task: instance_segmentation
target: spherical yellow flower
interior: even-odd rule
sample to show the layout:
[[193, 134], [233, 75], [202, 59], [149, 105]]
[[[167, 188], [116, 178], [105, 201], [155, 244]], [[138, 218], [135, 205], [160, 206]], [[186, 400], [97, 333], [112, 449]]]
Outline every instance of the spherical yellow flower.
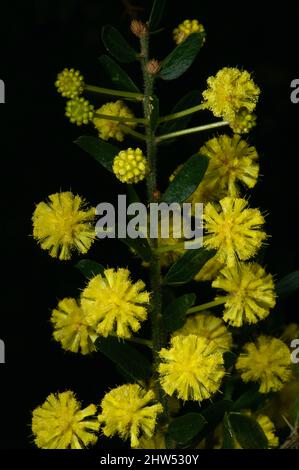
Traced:
[[196, 281], [209, 281], [214, 280], [220, 271], [224, 266], [224, 264], [219, 262], [218, 258], [217, 257], [213, 257], [209, 259], [195, 276], [194, 279]]
[[264, 319], [269, 315], [270, 309], [274, 307], [276, 302], [275, 286], [271, 274], [267, 274], [263, 268], [258, 263], [247, 263], [241, 262], [230, 268], [226, 267], [222, 269], [218, 277], [213, 281], [212, 286], [223, 290], [227, 292], [223, 319], [231, 325], [235, 327], [240, 327], [245, 323], [252, 324]]
[[139, 441], [137, 448], [142, 449], [166, 449], [165, 436], [162, 432], [158, 431], [150, 438], [142, 437]]
[[94, 111], [93, 105], [89, 103], [89, 101], [82, 98], [74, 98], [71, 100], [67, 101], [66, 105], [65, 112], [66, 117], [68, 117], [72, 124], [77, 124], [77, 126], [82, 126], [82, 124], [88, 124], [92, 119]]
[[[94, 116], [93, 122], [95, 126], [99, 133], [99, 137], [104, 140], [112, 139], [116, 139], [118, 141], [123, 141], [125, 132], [121, 126], [121, 122], [114, 120], [105, 119], [98, 117]], [[106, 103], [97, 110], [96, 109], [96, 114], [99, 114], [117, 117], [121, 117], [134, 118], [134, 114], [127, 106], [123, 101], [119, 100], [118, 101]], [[134, 128], [137, 124], [133, 122], [123, 122], [127, 127]]]
[[140, 322], [146, 320], [147, 316], [147, 311], [144, 305], [149, 303], [150, 295], [147, 291], [144, 291], [145, 283], [140, 280], [133, 284], [130, 278], [130, 273], [128, 269], [120, 268], [116, 270], [112, 269], [106, 269], [102, 275], [98, 275], [92, 278], [82, 293], [81, 302], [82, 306], [86, 313], [87, 322], [96, 329], [97, 333], [105, 337], [114, 333], [121, 338], [129, 338], [133, 332], [137, 332], [141, 327]]
[[84, 88], [84, 81], [83, 77], [78, 70], [74, 70], [73, 68], [69, 69], [65, 68], [63, 71], [58, 74], [55, 84], [57, 88], [59, 93], [64, 97], [73, 99], [79, 96], [83, 92]]
[[76, 353], [80, 351], [84, 355], [89, 353], [95, 350], [94, 342], [97, 337], [96, 333], [89, 325], [86, 320], [86, 313], [82, 307], [82, 306], [77, 303], [76, 299], [70, 298], [65, 298], [58, 303], [58, 307], [52, 311], [51, 321], [54, 327], [53, 338], [62, 344], [63, 349]]
[[204, 33], [204, 27], [197, 19], [189, 20], [188, 19], [184, 21], [173, 30], [173, 37], [176, 44], [179, 44], [186, 40], [188, 36], [189, 36], [194, 33]]
[[226, 197], [219, 201], [220, 209], [210, 203], [206, 205], [203, 216], [207, 233], [204, 242], [204, 246], [209, 249], [217, 249], [217, 259], [230, 267], [234, 266], [238, 258], [244, 261], [254, 256], [267, 236], [260, 228], [264, 223], [264, 218], [258, 209], [254, 209], [248, 208], [248, 202], [241, 198]]
[[261, 427], [267, 439], [268, 443], [268, 448], [273, 448], [278, 447], [279, 443], [279, 440], [275, 433], [276, 432], [275, 427], [273, 423], [268, 416], [261, 414], [259, 414], [256, 418], [256, 419], [258, 423]]
[[240, 371], [242, 380], [246, 383], [252, 381], [260, 383], [259, 391], [262, 393], [276, 392], [282, 389], [285, 383], [289, 381], [292, 376], [291, 361], [291, 356], [289, 348], [279, 339], [262, 335], [257, 339], [256, 343], [247, 343], [244, 347], [244, 351], [239, 357], [236, 364], [236, 369]]
[[160, 382], [163, 389], [168, 395], [176, 394], [179, 399], [186, 400], [194, 400], [200, 402], [211, 397], [214, 393], [218, 391], [223, 377], [225, 375], [223, 358], [222, 354], [217, 346], [214, 342], [210, 342], [205, 338], [193, 334], [186, 336], [180, 335], [172, 337], [169, 349], [163, 348], [159, 353], [161, 360], [158, 370], [160, 375]]
[[113, 162], [113, 171], [116, 176], [122, 183], [126, 183], [130, 184], [137, 183], [143, 180], [148, 170], [147, 160], [143, 154], [142, 150], [138, 148], [136, 149], [129, 148], [126, 150], [122, 150], [115, 158]]
[[49, 251], [50, 256], [57, 257], [61, 260], [67, 260], [71, 258], [71, 252], [75, 249], [82, 254], [87, 253], [95, 238], [95, 231], [92, 223], [95, 217], [95, 208], [89, 209], [85, 207], [85, 202], [79, 195], [74, 195], [70, 192], [54, 193], [48, 197], [48, 201], [38, 203], [32, 217], [33, 225], [33, 235], [40, 245], [42, 249]]
[[219, 71], [215, 76], [209, 77], [207, 81], [208, 89], [203, 92], [203, 96], [204, 100], [203, 104], [205, 108], [211, 110], [216, 117], [220, 117], [229, 122], [234, 122], [239, 111], [244, 109], [251, 113], [255, 108], [259, 97], [260, 91], [259, 87], [255, 84], [250, 75], [247, 71], [242, 71], [236, 68], [225, 67]]
[[245, 109], [241, 109], [236, 115], [234, 120], [230, 122], [230, 126], [234, 133], [241, 134], [250, 132], [256, 125], [256, 120], [257, 118], [255, 114], [249, 112]]
[[180, 335], [185, 336], [192, 334], [197, 336], [206, 338], [210, 342], [214, 342], [220, 350], [227, 350], [231, 349], [232, 345], [232, 335], [228, 330], [222, 319], [221, 319], [209, 314], [209, 312], [204, 312], [188, 317], [183, 327], [175, 332], [174, 336]]
[[46, 449], [81, 449], [96, 442], [98, 437], [94, 433], [99, 430], [99, 424], [95, 416], [96, 410], [96, 406], [92, 404], [81, 410], [80, 404], [71, 390], [66, 392], [49, 395], [44, 403], [33, 411], [32, 424], [32, 431], [35, 437], [35, 443], [39, 448]]
[[221, 191], [229, 196], [237, 196], [239, 193], [238, 183], [239, 181], [249, 188], [254, 187], [258, 178], [259, 166], [257, 162], [258, 156], [256, 149], [252, 146], [249, 146], [246, 141], [241, 139], [237, 134], [232, 137], [225, 135], [213, 138], [206, 142], [200, 150], [200, 153], [209, 157], [209, 164], [206, 176], [209, 178], [216, 178]]
[[113, 389], [105, 395], [101, 403], [102, 410], [98, 419], [101, 424], [104, 435], [108, 437], [118, 434], [123, 440], [130, 439], [131, 447], [137, 447], [143, 437], [149, 439], [153, 436], [155, 429], [158, 414], [162, 413], [163, 409], [162, 405], [156, 402], [154, 392], [151, 390], [142, 389], [138, 384], [131, 384], [127, 385], [123, 385]]

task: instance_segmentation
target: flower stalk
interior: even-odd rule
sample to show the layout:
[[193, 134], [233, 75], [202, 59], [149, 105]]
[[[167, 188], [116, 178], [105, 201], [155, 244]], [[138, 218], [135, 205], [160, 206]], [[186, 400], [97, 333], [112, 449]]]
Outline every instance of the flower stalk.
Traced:
[[230, 124], [226, 121], [217, 121], [219, 122], [198, 126], [173, 132], [159, 136], [155, 139], [157, 144], [163, 141], [189, 134], [200, 132], [225, 126]]
[[109, 95], [115, 97], [120, 97], [124, 99], [136, 101], [142, 101], [144, 97], [141, 93], [130, 92], [105, 88], [100, 87], [91, 85], [85, 84], [84, 89], [88, 92], [104, 95]]

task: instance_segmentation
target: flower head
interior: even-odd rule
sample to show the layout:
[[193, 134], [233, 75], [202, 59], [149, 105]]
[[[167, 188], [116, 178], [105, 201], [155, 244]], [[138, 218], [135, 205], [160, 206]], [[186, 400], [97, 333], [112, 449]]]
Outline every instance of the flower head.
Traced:
[[68, 98], [72, 98], [70, 99], [76, 98], [83, 92], [84, 88], [84, 81], [83, 77], [78, 70], [74, 70], [73, 68], [69, 69], [65, 68], [63, 71], [58, 74], [55, 84], [56, 88], [57, 86], [58, 91], [63, 97]]
[[245, 109], [250, 113], [254, 111], [260, 92], [260, 90], [251, 78], [250, 74], [246, 71], [241, 71], [236, 68], [225, 67], [219, 71], [215, 76], [209, 77], [207, 81], [208, 89], [203, 92], [204, 103], [203, 104], [206, 108], [210, 109], [216, 117], [221, 117], [230, 123], [235, 121], [237, 114], [241, 110]]
[[223, 358], [222, 354], [217, 346], [214, 342], [210, 342], [205, 338], [193, 334], [185, 336], [181, 335], [172, 337], [169, 349], [163, 348], [159, 353], [161, 360], [158, 371], [160, 375], [160, 382], [163, 389], [168, 395], [172, 395], [176, 393], [177, 397], [184, 400], [194, 400], [200, 402], [211, 397], [214, 393], [218, 391], [223, 377], [225, 373], [223, 363]]
[[263, 268], [258, 263], [247, 263], [241, 262], [230, 268], [226, 267], [222, 269], [218, 277], [213, 281], [212, 286], [223, 290], [227, 292], [223, 319], [231, 325], [236, 327], [240, 327], [245, 323], [255, 323], [267, 317], [271, 308], [275, 307], [275, 287], [271, 274], [267, 274]]
[[102, 411], [98, 418], [103, 427], [102, 427], [104, 435], [108, 437], [118, 434], [123, 440], [130, 439], [131, 447], [137, 447], [142, 437], [149, 439], [153, 437], [157, 419], [157, 415], [163, 411], [162, 405], [156, 402], [153, 390], [144, 390], [137, 384], [130, 384], [128, 385], [123, 385], [113, 389], [105, 395], [101, 403]]
[[200, 150], [200, 153], [209, 157], [209, 164], [206, 177], [211, 180], [216, 179], [219, 186], [222, 192], [230, 196], [237, 196], [239, 192], [238, 183], [239, 181], [251, 189], [256, 183], [259, 171], [259, 166], [257, 162], [258, 156], [255, 148], [248, 145], [246, 141], [241, 139], [237, 134], [232, 137], [225, 135], [213, 138], [206, 142]]
[[187, 318], [187, 319], [183, 327], [175, 332], [174, 336], [180, 335], [185, 336], [190, 335], [195, 335], [199, 337], [204, 337], [210, 342], [214, 342], [220, 350], [229, 350], [232, 345], [232, 335], [228, 330], [222, 319], [221, 319], [209, 314], [209, 312], [204, 312]]
[[173, 30], [173, 37], [176, 44], [179, 44], [186, 40], [188, 36], [189, 36], [194, 33], [203, 33], [205, 32], [204, 27], [197, 19], [189, 20], [188, 19], [184, 21]]
[[[118, 141], [123, 141], [125, 132], [121, 126], [121, 124], [119, 121], [106, 119], [94, 116], [93, 122], [95, 126], [99, 133], [99, 137], [104, 140], [112, 139], [116, 139]], [[123, 101], [119, 100], [118, 101], [106, 103], [97, 110], [96, 109], [96, 114], [109, 115], [107, 116], [134, 118], [134, 115], [130, 109], [126, 105]], [[128, 127], [134, 128], [136, 124], [133, 122], [125, 122], [124, 124]]]
[[268, 443], [268, 448], [273, 448], [278, 447], [279, 443], [279, 440], [275, 433], [276, 432], [275, 427], [273, 423], [268, 416], [261, 414], [260, 414], [255, 418], [262, 429], [267, 439]]
[[38, 203], [32, 217], [33, 225], [33, 235], [40, 245], [42, 249], [49, 251], [50, 256], [57, 257], [61, 260], [67, 260], [71, 258], [71, 252], [75, 249], [81, 253], [87, 253], [95, 238], [95, 231], [92, 224], [95, 217], [95, 212], [94, 208], [89, 209], [85, 208], [85, 202], [79, 195], [74, 195], [70, 192], [54, 193], [48, 197], [48, 201]]
[[248, 208], [248, 202], [241, 198], [226, 197], [219, 201], [220, 206], [220, 210], [210, 203], [206, 205], [204, 213], [205, 228], [208, 234], [204, 242], [204, 246], [209, 249], [217, 249], [217, 256], [219, 261], [225, 263], [230, 267], [234, 266], [238, 258], [241, 260], [247, 260], [253, 256], [258, 250], [267, 236], [260, 228], [264, 223], [264, 218], [258, 209], [254, 209]]
[[150, 294], [144, 290], [145, 284], [140, 280], [133, 284], [130, 278], [130, 273], [128, 269], [120, 268], [116, 270], [112, 269], [106, 269], [102, 275], [98, 275], [92, 278], [82, 293], [81, 302], [82, 306], [86, 312], [86, 318], [88, 323], [101, 335], [105, 337], [112, 333], [116, 333], [119, 338], [129, 338], [131, 335], [131, 330], [136, 333], [140, 328], [140, 322], [147, 318], [147, 313], [145, 305], [149, 303]]
[[97, 436], [93, 433], [99, 430], [99, 424], [95, 418], [96, 406], [92, 404], [81, 410], [80, 404], [71, 390], [66, 392], [49, 395], [44, 403], [33, 411], [32, 424], [32, 431], [35, 437], [35, 443], [39, 448], [46, 449], [81, 449], [97, 441]]
[[248, 112], [246, 109], [241, 109], [236, 115], [234, 120], [230, 122], [230, 126], [232, 129], [234, 133], [239, 134], [251, 132], [249, 131], [256, 126], [256, 115], [253, 113]]
[[242, 380], [246, 382], [252, 381], [260, 383], [259, 391], [262, 393], [276, 392], [282, 389], [285, 383], [289, 381], [292, 376], [290, 349], [279, 339], [262, 335], [257, 339], [256, 343], [247, 343], [244, 347], [244, 351], [239, 357], [236, 364], [237, 371], [240, 371]]
[[70, 122], [80, 126], [83, 124], [88, 124], [92, 120], [94, 112], [94, 107], [89, 102], [89, 101], [81, 97], [79, 98], [75, 98], [67, 101], [65, 115], [69, 118]]
[[195, 274], [194, 280], [197, 281], [209, 281], [214, 280], [220, 271], [224, 266], [224, 264], [219, 262], [219, 260], [214, 256], [207, 261], [196, 275]]
[[76, 353], [80, 351], [84, 355], [89, 353], [95, 350], [93, 342], [97, 337], [96, 333], [88, 324], [86, 320], [86, 314], [82, 306], [77, 303], [76, 299], [70, 298], [65, 298], [58, 303], [58, 307], [52, 311], [51, 321], [54, 327], [53, 338], [62, 344], [63, 349]]
[[129, 148], [126, 150], [122, 150], [115, 158], [113, 162], [113, 171], [116, 176], [121, 182], [130, 184], [137, 183], [143, 180], [147, 172], [148, 168], [147, 160], [143, 154], [142, 150], [138, 148], [136, 149]]

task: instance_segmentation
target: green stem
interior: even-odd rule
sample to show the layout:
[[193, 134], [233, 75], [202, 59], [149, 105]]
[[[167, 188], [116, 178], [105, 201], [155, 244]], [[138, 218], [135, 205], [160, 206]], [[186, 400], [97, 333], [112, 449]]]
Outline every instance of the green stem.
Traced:
[[171, 114], [166, 116], [164, 116], [159, 119], [159, 123], [161, 123], [173, 120], [178, 119], [185, 116], [195, 113], [203, 109], [204, 109], [202, 104], [195, 106], [181, 111], [176, 113]]
[[94, 115], [95, 118], [104, 119], [106, 119], [111, 121], [115, 121], [124, 122], [124, 123], [129, 122], [138, 123], [146, 125], [148, 124], [148, 121], [146, 119], [142, 118], [129, 117], [121, 116], [114, 116], [96, 113]]
[[156, 137], [156, 142], [159, 143], [166, 140], [181, 136], [199, 132], [220, 127], [225, 126], [229, 124], [227, 121], [220, 121], [218, 122], [209, 124], [195, 127], [174, 132], [160, 136]]
[[221, 297], [217, 299], [216, 300], [199, 305], [191, 308], [187, 310], [187, 314], [191, 314], [206, 310], [222, 304], [226, 303], [227, 299], [227, 297]]
[[121, 98], [129, 100], [142, 101], [144, 97], [141, 93], [128, 92], [119, 90], [109, 89], [86, 84], [84, 88], [88, 92], [104, 95], [107, 95], [117, 97], [121, 97]]
[[[140, 344], [146, 346], [151, 349], [153, 348], [153, 345], [151, 340], [149, 340], [141, 338], [133, 337], [129, 337], [131, 338], [126, 338], [126, 341], [132, 342], [138, 344]], [[110, 334], [110, 336], [112, 336], [116, 338], [120, 338], [116, 335], [118, 334]]]
[[127, 134], [129, 134], [140, 140], [145, 141], [146, 141], [146, 139], [145, 135], [138, 132], [129, 127], [124, 124], [120, 124], [119, 127], [122, 130]]
[[[160, 362], [159, 352], [166, 342], [166, 334], [163, 327], [162, 318], [162, 299], [161, 288], [162, 282], [160, 256], [155, 251], [158, 245], [158, 239], [153, 237], [150, 241], [152, 252], [150, 264], [150, 278], [152, 295], [151, 302], [151, 316], [154, 370], [155, 387], [164, 411], [163, 416], [164, 420], [168, 422], [168, 409], [166, 396], [159, 383], [157, 370]], [[155, 195], [157, 194], [156, 161], [157, 148], [156, 143], [155, 131], [150, 124], [146, 129], [146, 136], [147, 158], [149, 167], [149, 171], [146, 179], [148, 198], [148, 203], [157, 202]], [[149, 36], [145, 35], [140, 38], [141, 48], [141, 64], [144, 81], [144, 100], [143, 104], [144, 112], [144, 116], [149, 122], [152, 112], [152, 101], [154, 82], [154, 77], [147, 72], [147, 64], [149, 60]]]

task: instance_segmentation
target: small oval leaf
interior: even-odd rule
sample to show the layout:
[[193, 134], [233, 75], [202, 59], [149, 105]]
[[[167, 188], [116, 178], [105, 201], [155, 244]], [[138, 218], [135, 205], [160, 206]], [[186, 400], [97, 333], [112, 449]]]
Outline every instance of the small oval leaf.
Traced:
[[99, 60], [103, 68], [117, 89], [131, 92], [135, 92], [140, 93], [140, 91], [128, 74], [116, 63], [113, 59], [106, 55], [102, 55]]
[[261, 427], [258, 423], [253, 417], [238, 413], [233, 412], [228, 414], [228, 419], [235, 438], [240, 445], [244, 449], [268, 449], [268, 441]]
[[163, 15], [166, 4], [166, 0], [154, 0], [153, 6], [151, 12], [149, 22], [148, 21], [150, 31], [154, 31], [159, 25]]
[[206, 421], [203, 416], [199, 413], [191, 412], [177, 418], [173, 419], [169, 425], [168, 430], [168, 435], [174, 440], [180, 444], [184, 444], [192, 439], [205, 427]]
[[134, 49], [128, 43], [117, 29], [110, 25], [107, 25], [102, 28], [102, 40], [105, 46], [109, 53], [113, 56], [120, 62], [125, 63], [129, 63], [137, 60], [138, 55]]
[[89, 136], [80, 136], [75, 142], [79, 147], [88, 153], [92, 156], [109, 171], [112, 172], [113, 162], [116, 155], [120, 152], [119, 148], [110, 144], [104, 142], [97, 137]]
[[161, 200], [169, 204], [174, 202], [181, 203], [187, 200], [193, 193], [197, 188], [202, 180], [208, 167], [209, 163], [209, 158], [204, 155], [198, 153], [190, 157], [176, 175], [173, 181], [172, 181], [163, 195]]
[[172, 332], [177, 330], [183, 326], [185, 322], [187, 310], [193, 306], [197, 296], [193, 293], [190, 294], [186, 294], [172, 301], [166, 308], [163, 313], [163, 323], [165, 328], [168, 332]]
[[212, 258], [215, 254], [215, 250], [207, 250], [203, 247], [197, 249], [191, 249], [187, 250], [181, 258], [179, 258], [177, 262], [173, 264], [167, 273], [164, 279], [164, 284], [173, 285], [183, 284], [191, 281], [193, 278], [210, 258]]
[[290, 273], [277, 282], [276, 287], [276, 292], [279, 297], [282, 298], [288, 297], [290, 295], [299, 290], [299, 270], [298, 270], [291, 273]]
[[[200, 91], [196, 90], [192, 90], [179, 100], [175, 106], [171, 109], [171, 114], [174, 114], [195, 106], [201, 104], [202, 97]], [[184, 129], [187, 127], [193, 116], [192, 113], [188, 115], [180, 118], [165, 122], [160, 128], [160, 133], [161, 135], [170, 133], [174, 132], [178, 130]]]
[[192, 33], [186, 40], [180, 44], [166, 57], [162, 63], [160, 72], [158, 76], [164, 80], [172, 80], [177, 78], [180, 76], [191, 66], [200, 50], [203, 44], [205, 35], [204, 33]]
[[95, 261], [88, 259], [83, 259], [78, 262], [75, 266], [87, 279], [89, 279], [99, 274], [103, 274], [105, 267]]

